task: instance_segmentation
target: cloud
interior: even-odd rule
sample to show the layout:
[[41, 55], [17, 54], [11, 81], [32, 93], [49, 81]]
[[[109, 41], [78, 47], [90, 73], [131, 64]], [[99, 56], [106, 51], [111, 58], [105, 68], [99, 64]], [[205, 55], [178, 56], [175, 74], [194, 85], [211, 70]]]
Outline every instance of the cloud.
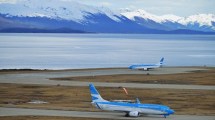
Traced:
[[107, 2], [101, 2], [99, 3], [102, 7], [103, 6], [107, 7], [113, 5], [111, 3]]
[[18, 1], [16, 0], [0, 0], [0, 4], [3, 3], [9, 3], [14, 4]]

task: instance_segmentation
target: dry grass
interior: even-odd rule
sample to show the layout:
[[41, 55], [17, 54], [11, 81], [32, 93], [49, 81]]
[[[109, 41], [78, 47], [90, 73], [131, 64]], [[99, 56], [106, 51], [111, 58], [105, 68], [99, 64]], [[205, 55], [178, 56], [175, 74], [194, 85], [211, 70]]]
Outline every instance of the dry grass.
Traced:
[[[76, 87], [54, 86], [46, 86], [28, 85], [6, 84], [0, 84], [0, 106], [20, 107], [35, 108], [55, 109], [70, 110], [93, 111], [99, 111], [93, 107], [92, 108], [90, 95], [88, 87]], [[115, 88], [97, 87], [103, 97], [106, 99], [129, 99], [127, 100], [135, 99], [137, 95], [143, 103], [152, 103], [168, 105], [176, 111], [176, 114], [201, 115], [215, 115], [215, 91], [205, 90], [189, 90], [155, 89], [143, 89], [127, 88], [129, 95], [125, 95], [124, 91], [120, 88]], [[33, 104], [27, 103], [32, 100], [40, 100], [45, 101], [50, 103], [47, 104]]]
[[118, 75], [111, 75], [93, 76], [87, 76], [73, 77], [57, 78], [53, 78], [50, 80], [61, 80], [74, 81], [101, 82], [106, 82], [125, 83], [143, 83], [162, 84], [175, 84], [200, 85], [215, 85], [215, 69], [208, 69], [210, 70], [195, 71], [192, 73], [186, 73], [174, 74], [156, 75], [152, 75], [136, 74]]
[[41, 116], [9, 116], [5, 117], [0, 117], [0, 120], [108, 120], [110, 119], [98, 118], [85, 118], [81, 117], [83, 118], [69, 117], [55, 117]]

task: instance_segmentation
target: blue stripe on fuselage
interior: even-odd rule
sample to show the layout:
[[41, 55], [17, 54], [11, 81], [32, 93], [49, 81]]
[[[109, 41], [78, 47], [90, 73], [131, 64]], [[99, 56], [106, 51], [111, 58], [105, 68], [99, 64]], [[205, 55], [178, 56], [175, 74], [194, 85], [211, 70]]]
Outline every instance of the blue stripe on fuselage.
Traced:
[[163, 105], [149, 104], [144, 104], [130, 103], [116, 102], [98, 102], [96, 103], [101, 104], [111, 105], [120, 106], [133, 107], [140, 108], [151, 109], [156, 110], [165, 111], [171, 108], [168, 107]]
[[132, 65], [128, 68], [133, 69], [137, 67], [154, 67], [159, 65], [153, 64], [143, 64], [141, 65]]

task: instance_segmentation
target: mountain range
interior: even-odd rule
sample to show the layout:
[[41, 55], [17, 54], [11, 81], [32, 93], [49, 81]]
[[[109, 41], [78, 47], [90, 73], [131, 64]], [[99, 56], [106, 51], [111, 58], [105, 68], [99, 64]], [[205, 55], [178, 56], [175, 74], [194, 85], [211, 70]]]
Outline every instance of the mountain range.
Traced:
[[113, 11], [105, 7], [99, 7], [91, 6], [72, 1], [46, 0], [42, 1], [32, 0], [23, 0], [14, 4], [10, 3], [0, 3], [0, 32], [20, 32], [27, 33], [25, 32], [47, 33], [78, 33], [128, 33], [167, 34], [215, 34], [215, 14], [199, 14], [186, 17], [181, 17], [174, 15], [168, 15], [158, 16], [147, 12], [141, 9], [133, 11], [129, 10], [117, 11]]

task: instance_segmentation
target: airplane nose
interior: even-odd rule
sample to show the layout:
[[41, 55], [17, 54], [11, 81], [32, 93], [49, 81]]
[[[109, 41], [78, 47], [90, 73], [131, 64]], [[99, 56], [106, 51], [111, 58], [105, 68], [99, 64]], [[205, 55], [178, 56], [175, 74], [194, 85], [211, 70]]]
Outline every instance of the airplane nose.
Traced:
[[174, 114], [176, 112], [174, 110], [170, 109], [168, 110], [168, 114]]

